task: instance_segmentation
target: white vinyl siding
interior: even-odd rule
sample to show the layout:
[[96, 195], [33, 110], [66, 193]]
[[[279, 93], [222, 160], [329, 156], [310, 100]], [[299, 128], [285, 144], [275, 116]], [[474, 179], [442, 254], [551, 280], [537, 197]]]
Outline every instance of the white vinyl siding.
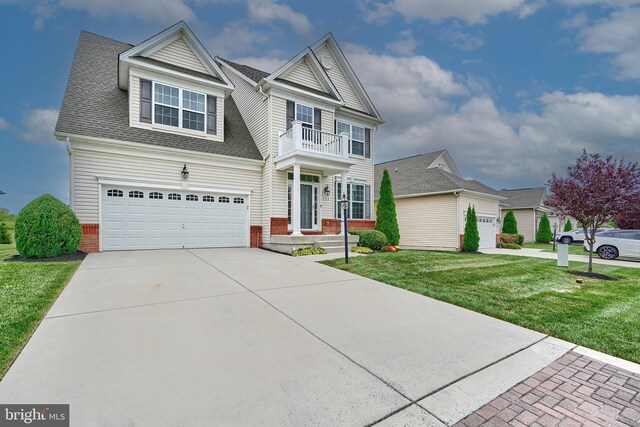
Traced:
[[337, 61], [325, 44], [324, 44], [315, 51], [316, 55], [319, 59], [324, 55], [330, 56], [333, 62], [333, 66], [329, 69], [325, 70], [338, 91], [345, 101], [346, 106], [361, 111], [366, 111], [365, 108], [340, 67]]
[[456, 216], [457, 204], [456, 197], [452, 194], [428, 196], [396, 199], [396, 210], [400, 235], [400, 245], [410, 247], [441, 248], [453, 249], [457, 248], [459, 239], [457, 232]]
[[182, 184], [183, 180], [180, 176], [180, 172], [184, 164], [188, 165], [189, 173], [189, 184], [225, 190], [251, 190], [251, 224], [260, 224], [261, 195], [260, 172], [256, 170], [248, 170], [195, 163], [176, 157], [173, 161], [131, 155], [124, 155], [90, 151], [76, 148], [73, 152], [73, 169], [74, 191], [73, 198], [75, 211], [81, 223], [98, 223], [98, 184], [97, 177], [104, 177], [135, 181], [149, 181], [176, 184]]
[[172, 43], [151, 55], [150, 58], [174, 65], [203, 73], [209, 74], [209, 72], [187, 44], [184, 39], [180, 38]]
[[317, 78], [309, 66], [306, 59], [299, 63], [299, 64], [286, 74], [282, 78], [286, 80], [324, 92], [326, 91], [319, 82]]

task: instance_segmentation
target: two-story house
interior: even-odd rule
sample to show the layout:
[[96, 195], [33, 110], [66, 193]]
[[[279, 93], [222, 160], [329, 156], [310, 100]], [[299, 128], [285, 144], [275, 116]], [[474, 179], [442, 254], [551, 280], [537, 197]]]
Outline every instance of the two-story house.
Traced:
[[374, 227], [372, 202], [374, 131], [383, 121], [333, 37], [329, 34], [270, 74], [220, 58], [213, 59], [184, 22], [180, 22], [135, 46], [85, 32], [81, 33], [54, 135], [67, 143], [70, 159], [70, 201], [83, 227], [82, 251], [141, 249], [262, 246], [287, 252], [294, 247], [329, 244], [341, 230], [341, 215], [337, 199], [344, 193], [350, 201], [350, 229], [365, 229]]

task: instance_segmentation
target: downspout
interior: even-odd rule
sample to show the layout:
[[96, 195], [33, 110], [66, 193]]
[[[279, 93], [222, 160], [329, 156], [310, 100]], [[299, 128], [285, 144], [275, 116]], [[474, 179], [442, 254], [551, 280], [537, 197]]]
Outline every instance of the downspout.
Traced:
[[460, 193], [458, 192], [453, 192], [456, 197], [456, 250], [460, 252], [460, 197]]
[[75, 208], [74, 193], [74, 160], [73, 153], [70, 142], [70, 139], [67, 135], [66, 140], [66, 145], [67, 151], [69, 155], [69, 201], [70, 207], [75, 213], [74, 206]]

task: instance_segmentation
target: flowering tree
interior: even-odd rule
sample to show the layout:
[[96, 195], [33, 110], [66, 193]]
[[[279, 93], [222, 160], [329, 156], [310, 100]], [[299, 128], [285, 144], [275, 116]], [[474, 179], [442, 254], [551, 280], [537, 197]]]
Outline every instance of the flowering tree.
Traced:
[[640, 198], [633, 203], [624, 211], [614, 216], [614, 219], [617, 227], [624, 229], [640, 229]]
[[549, 183], [549, 189], [553, 196], [546, 203], [564, 216], [570, 216], [576, 219], [583, 229], [585, 236], [585, 240], [589, 246], [589, 259], [588, 272], [592, 273], [592, 254], [595, 241], [595, 230], [606, 223], [609, 219], [628, 211], [629, 207], [640, 197], [640, 169], [637, 163], [626, 163], [622, 160], [615, 159], [611, 156], [603, 158], [598, 154], [588, 154], [584, 149], [582, 155], [568, 169], [566, 177], [557, 177], [554, 173]]

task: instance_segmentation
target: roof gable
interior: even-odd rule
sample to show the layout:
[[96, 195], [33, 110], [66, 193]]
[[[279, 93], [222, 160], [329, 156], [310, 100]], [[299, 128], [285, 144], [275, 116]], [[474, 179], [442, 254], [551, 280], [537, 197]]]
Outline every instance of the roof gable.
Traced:
[[315, 55], [326, 69], [327, 74], [338, 89], [342, 98], [345, 100], [345, 106], [352, 109], [366, 113], [382, 121], [381, 116], [360, 82], [344, 54], [332, 34], [328, 33], [311, 47]]
[[530, 208], [532, 209], [544, 207], [544, 201], [546, 197], [546, 187], [535, 187], [533, 188], [511, 189], [503, 189], [499, 191], [500, 196], [507, 197], [506, 204], [509, 209], [524, 208]]
[[[163, 63], [212, 76], [220, 81], [220, 85], [227, 89], [232, 89], [234, 86], [183, 20], [129, 49], [119, 55], [120, 64], [119, 71], [119, 86], [123, 89], [128, 89], [128, 77], [129, 65], [149, 66], [149, 61], [138, 61], [140, 57], [160, 62], [159, 68]], [[187, 76], [191, 73], [180, 73]], [[169, 71], [172, 67], [166, 67]]]
[[325, 89], [314, 72], [313, 72], [306, 59], [297, 64], [295, 67], [281, 77], [282, 79], [296, 83], [304, 86], [308, 86], [316, 90], [321, 91], [325, 91]]
[[[439, 156], [427, 167], [430, 168], [440, 167], [440, 163], [444, 163], [449, 170], [447, 171], [457, 176], [462, 177], [457, 167], [453, 161], [447, 150], [442, 150]], [[439, 152], [431, 153], [429, 154], [434, 154]]]

